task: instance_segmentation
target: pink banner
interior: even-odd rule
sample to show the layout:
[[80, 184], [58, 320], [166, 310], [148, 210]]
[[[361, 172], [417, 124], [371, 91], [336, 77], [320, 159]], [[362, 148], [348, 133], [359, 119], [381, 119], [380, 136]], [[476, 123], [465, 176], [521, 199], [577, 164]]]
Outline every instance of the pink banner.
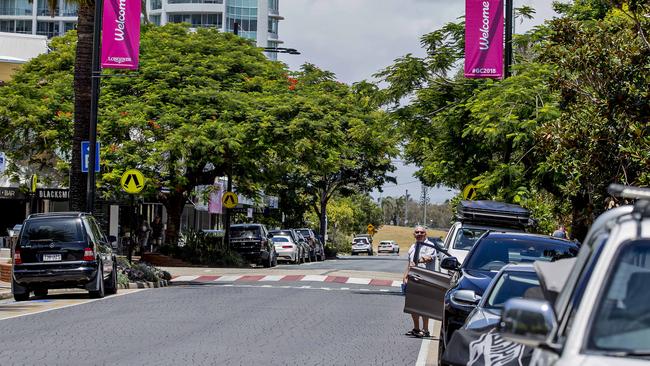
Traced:
[[214, 185], [215, 189], [210, 194], [208, 206], [208, 212], [214, 214], [222, 214], [223, 212], [222, 202], [223, 192], [223, 185], [220, 181], [220, 183]]
[[503, 78], [503, 73], [504, 21], [504, 7], [503, 0], [466, 0], [465, 56], [464, 75], [468, 78]]
[[102, 29], [101, 56], [101, 64], [102, 68], [134, 69], [138, 69], [139, 55], [141, 0], [104, 0], [103, 8]]

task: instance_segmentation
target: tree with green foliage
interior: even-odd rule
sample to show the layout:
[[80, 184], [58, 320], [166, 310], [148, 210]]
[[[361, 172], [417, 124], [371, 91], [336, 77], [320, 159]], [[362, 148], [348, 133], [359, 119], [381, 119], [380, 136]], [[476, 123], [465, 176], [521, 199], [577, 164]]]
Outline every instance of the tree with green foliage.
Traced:
[[376, 101], [377, 88], [371, 84], [363, 82], [350, 86], [336, 81], [334, 74], [319, 69], [313, 65], [307, 64], [294, 75], [296, 82], [292, 84], [291, 93], [282, 97], [276, 108], [270, 110], [271, 114], [284, 123], [282, 130], [276, 132], [278, 138], [284, 137], [277, 151], [278, 162], [274, 170], [276, 186], [268, 191], [277, 191], [289, 188], [299, 189], [303, 197], [318, 216], [320, 232], [326, 233], [326, 216], [328, 203], [336, 194], [347, 195], [357, 192], [367, 192], [391, 179], [387, 174], [394, 170], [391, 160], [397, 153], [397, 140], [392, 122], [388, 115], [380, 109]]

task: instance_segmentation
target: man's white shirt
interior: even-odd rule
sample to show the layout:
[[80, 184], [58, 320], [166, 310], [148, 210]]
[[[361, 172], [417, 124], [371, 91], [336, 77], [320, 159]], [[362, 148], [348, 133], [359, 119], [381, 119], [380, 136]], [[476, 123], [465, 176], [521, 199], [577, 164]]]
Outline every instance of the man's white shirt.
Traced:
[[[425, 256], [430, 256], [435, 259], [430, 262], [426, 263], [416, 263], [416, 266], [430, 270], [435, 270], [435, 261], [436, 251], [433, 246], [435, 245], [431, 242], [426, 239], [424, 243], [429, 245], [420, 245], [418, 258], [422, 258]], [[415, 253], [416, 243], [411, 245], [408, 251], [409, 262], [414, 262], [415, 257]]]

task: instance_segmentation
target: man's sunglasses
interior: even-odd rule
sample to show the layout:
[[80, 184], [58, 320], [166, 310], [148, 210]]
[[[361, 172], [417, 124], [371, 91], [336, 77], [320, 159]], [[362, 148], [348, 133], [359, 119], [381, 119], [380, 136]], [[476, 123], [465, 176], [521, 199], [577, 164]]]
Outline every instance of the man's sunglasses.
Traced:
[[426, 231], [415, 231], [415, 234], [426, 234]]

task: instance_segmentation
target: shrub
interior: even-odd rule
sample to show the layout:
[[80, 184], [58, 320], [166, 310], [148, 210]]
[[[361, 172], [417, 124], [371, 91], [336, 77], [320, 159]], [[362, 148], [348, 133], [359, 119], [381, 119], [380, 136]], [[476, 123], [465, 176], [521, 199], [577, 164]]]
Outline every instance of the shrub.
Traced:
[[182, 246], [169, 245], [165, 245], [160, 248], [160, 252], [193, 264], [232, 267], [242, 267], [246, 265], [246, 261], [237, 253], [230, 250], [221, 236], [207, 235], [203, 232], [187, 231], [182, 234], [184, 240]]

